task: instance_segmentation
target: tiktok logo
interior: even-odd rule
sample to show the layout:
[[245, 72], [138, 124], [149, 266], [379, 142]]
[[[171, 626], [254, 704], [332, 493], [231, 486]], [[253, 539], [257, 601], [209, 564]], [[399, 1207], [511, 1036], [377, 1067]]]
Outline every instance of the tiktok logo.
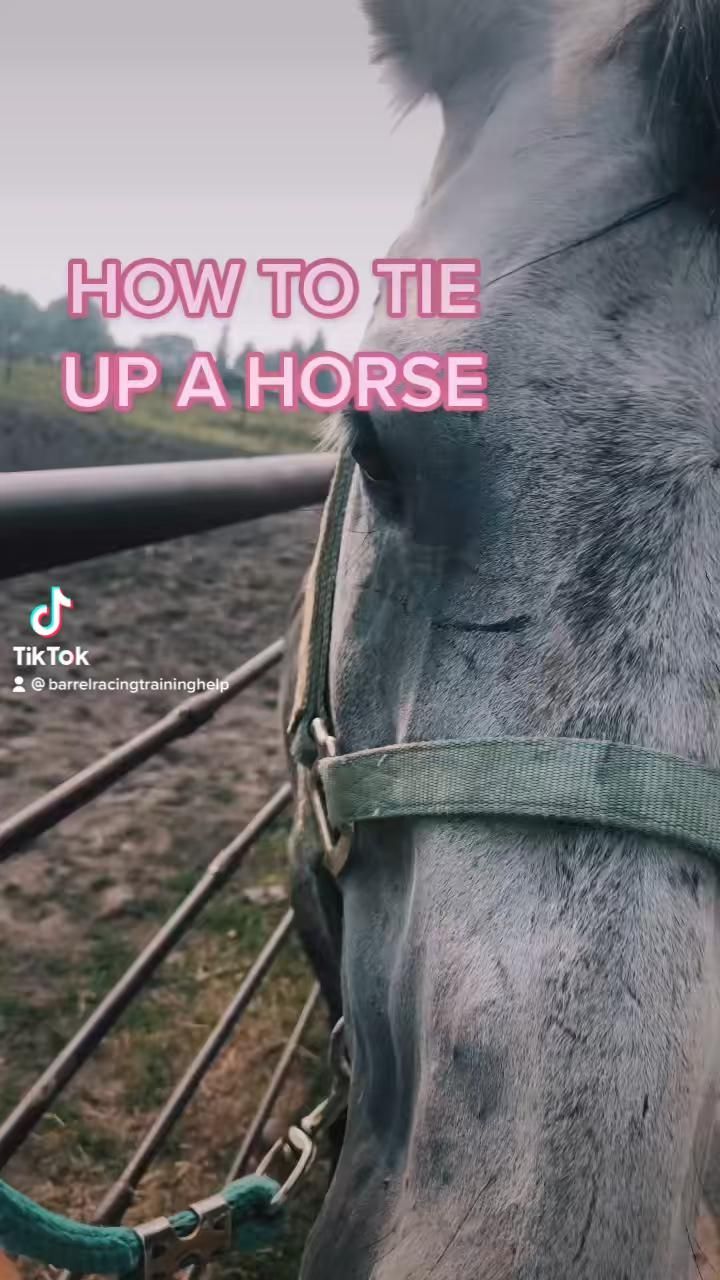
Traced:
[[36, 634], [44, 638], [49, 638], [58, 634], [62, 630], [64, 609], [74, 609], [74, 602], [67, 596], [63, 592], [59, 586], [52, 586], [50, 590], [50, 602], [40, 604], [33, 608], [29, 616], [31, 627]]

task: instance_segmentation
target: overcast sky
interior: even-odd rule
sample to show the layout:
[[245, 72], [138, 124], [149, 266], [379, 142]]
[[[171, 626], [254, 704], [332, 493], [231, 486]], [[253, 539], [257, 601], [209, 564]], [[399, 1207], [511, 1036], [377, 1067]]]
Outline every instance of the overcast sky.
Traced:
[[[248, 290], [243, 291], [232, 326], [232, 353], [251, 339], [261, 347], [289, 345], [293, 336], [313, 337], [319, 322], [306, 315], [280, 323], [270, 316], [265, 285], [255, 281], [254, 264], [259, 257], [342, 257], [367, 281], [364, 299], [350, 318], [325, 326], [329, 346], [350, 353], [361, 337], [374, 295], [368, 265], [383, 253], [410, 218], [431, 165], [440, 132], [436, 108], [424, 105], [398, 125], [388, 86], [369, 63], [367, 30], [356, 0], [168, 0], [63, 0], [35, 0], [5, 6], [0, 52], [0, 284], [30, 292], [42, 304], [66, 292], [67, 258], [84, 257], [98, 266], [102, 258], [248, 258]], [[189, 331], [200, 347], [216, 345], [221, 322], [170, 316], [151, 323], [156, 331]], [[146, 323], [129, 316], [113, 325], [118, 340], [136, 343]]]

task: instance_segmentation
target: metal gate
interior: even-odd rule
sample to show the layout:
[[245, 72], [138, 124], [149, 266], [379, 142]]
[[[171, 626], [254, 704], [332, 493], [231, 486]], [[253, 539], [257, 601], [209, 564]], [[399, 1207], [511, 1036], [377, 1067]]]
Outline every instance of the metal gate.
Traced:
[[[158, 464], [4, 474], [0, 480], [0, 578], [88, 559], [104, 554], [320, 503], [327, 492], [334, 462], [330, 455], [314, 454], [216, 462]], [[0, 1125], [0, 1170], [13, 1156], [193, 924], [205, 906], [218, 895], [242, 865], [256, 841], [288, 807], [292, 792], [285, 782], [235, 838], [215, 856], [185, 898]], [[94, 799], [176, 739], [195, 733], [223, 706], [281, 661], [284, 645], [281, 638], [224, 678], [225, 688], [195, 694], [139, 734], [0, 823], [0, 861], [22, 853], [33, 840]], [[134, 1191], [230, 1037], [291, 934], [294, 914], [289, 909], [246, 973], [235, 994], [137, 1146], [118, 1178], [99, 1204], [93, 1222], [118, 1224], [133, 1201]], [[284, 1083], [320, 994], [316, 984], [302, 1009], [228, 1173], [228, 1182], [242, 1174]]]

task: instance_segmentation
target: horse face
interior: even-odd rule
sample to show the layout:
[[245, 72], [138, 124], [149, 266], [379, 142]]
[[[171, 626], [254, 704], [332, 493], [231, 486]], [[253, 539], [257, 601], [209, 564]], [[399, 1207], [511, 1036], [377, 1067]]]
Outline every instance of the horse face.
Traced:
[[[337, 428], [358, 462], [345, 521], [333, 623], [331, 694], [340, 751], [429, 739], [529, 736], [595, 737], [649, 746], [720, 766], [718, 687], [720, 580], [717, 253], [704, 208], [686, 195], [650, 210], [652, 200], [675, 191], [682, 170], [660, 162], [658, 139], [643, 128], [648, 41], [660, 41], [668, 7], [640, 17], [606, 57], [584, 48], [591, 92], [581, 101], [558, 74], [557, 11], [522, 12], [516, 47], [499, 9], [464, 27], [475, 6], [418, 6], [415, 39], [402, 4], [373, 4], [376, 21], [413, 82], [442, 95], [447, 131], [424, 205], [390, 256], [481, 258], [484, 278], [483, 316], [469, 328], [445, 322], [372, 320], [367, 350], [487, 351], [489, 409], [485, 414], [348, 414]], [[343, 1001], [354, 1068], [345, 1150], [305, 1261], [305, 1280], [418, 1280], [457, 1277], [667, 1280], [697, 1274], [696, 1223], [717, 1078], [717, 876], [709, 860], [641, 837], [524, 821], [424, 819], [360, 824], [341, 884], [344, 903]]]

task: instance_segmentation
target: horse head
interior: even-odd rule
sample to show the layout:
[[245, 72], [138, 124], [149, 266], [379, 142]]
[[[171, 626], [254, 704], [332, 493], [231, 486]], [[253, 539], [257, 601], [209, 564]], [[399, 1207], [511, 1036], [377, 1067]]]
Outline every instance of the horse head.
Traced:
[[[363, 345], [400, 356], [420, 348], [487, 351], [489, 409], [483, 413], [346, 412], [335, 424], [335, 442], [356, 461], [342, 525], [329, 654], [329, 699], [339, 752], [438, 740], [570, 739], [619, 743], [720, 767], [720, 391], [717, 236], [713, 210], [720, 117], [720, 12], [710, 0], [655, 0], [650, 6], [607, 0], [590, 13], [575, 0], [366, 0], [379, 54], [392, 60], [411, 95], [435, 94], [442, 104], [445, 137], [417, 217], [392, 248], [394, 258], [479, 258], [483, 266], [483, 314], [478, 320], [389, 320], [378, 304]], [[344, 1150], [304, 1261], [303, 1280], [450, 1280], [458, 1275], [501, 1280], [678, 1280], [697, 1273], [695, 1233], [713, 1123], [718, 1061], [718, 880], [705, 852], [644, 832], [516, 814], [450, 816], [430, 812], [357, 823], [339, 886], [343, 910], [342, 997], [353, 1076]]]

